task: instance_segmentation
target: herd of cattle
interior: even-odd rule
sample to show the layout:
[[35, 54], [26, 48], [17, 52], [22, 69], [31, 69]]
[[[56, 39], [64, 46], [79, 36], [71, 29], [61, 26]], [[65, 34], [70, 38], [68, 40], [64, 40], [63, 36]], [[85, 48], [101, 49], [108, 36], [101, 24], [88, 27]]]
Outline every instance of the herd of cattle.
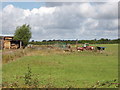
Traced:
[[88, 46], [84, 47], [76, 47], [77, 51], [81, 51], [88, 50], [99, 50], [100, 51], [105, 50], [105, 47], [92, 46]]
[[[87, 50], [94, 51], [101, 51], [105, 50], [106, 47], [93, 46], [91, 46], [87, 43], [88, 44], [84, 44], [81, 48], [80, 46], [76, 46], [76, 50], [79, 51], [83, 51]], [[68, 51], [73, 51], [71, 47], [71, 45], [67, 45], [67, 48], [69, 48], [64, 50]]]

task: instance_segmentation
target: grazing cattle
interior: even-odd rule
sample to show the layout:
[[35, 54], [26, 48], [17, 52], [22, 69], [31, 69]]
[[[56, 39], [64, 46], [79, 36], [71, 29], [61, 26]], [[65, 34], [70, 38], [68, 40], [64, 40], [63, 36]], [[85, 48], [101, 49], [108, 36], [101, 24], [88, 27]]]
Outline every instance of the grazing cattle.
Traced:
[[94, 50], [94, 46], [86, 46], [85, 49], [88, 50]]
[[76, 47], [77, 51], [84, 51], [84, 47], [77, 47], [77, 49]]
[[105, 47], [97, 47], [98, 50], [105, 50]]
[[76, 49], [79, 51], [90, 50], [94, 50], [94, 46], [87, 46], [85, 47], [77, 47]]

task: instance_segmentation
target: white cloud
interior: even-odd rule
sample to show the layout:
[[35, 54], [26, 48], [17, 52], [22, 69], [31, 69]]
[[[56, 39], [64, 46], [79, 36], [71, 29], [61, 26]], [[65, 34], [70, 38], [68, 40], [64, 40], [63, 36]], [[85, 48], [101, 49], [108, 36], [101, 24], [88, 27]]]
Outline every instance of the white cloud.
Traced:
[[89, 4], [91, 3], [84, 3], [80, 5], [78, 9], [79, 9], [80, 13], [81, 14], [86, 17], [94, 17], [96, 15], [95, 8], [91, 5]]
[[96, 10], [97, 14], [96, 18], [105, 19], [116, 19], [118, 16], [118, 3], [116, 2], [110, 2], [106, 3], [99, 5], [96, 6]]
[[87, 3], [72, 3], [70, 4], [65, 4], [58, 6], [46, 7], [34, 8], [31, 10], [27, 9], [23, 9], [15, 7], [12, 5], [7, 5], [5, 8], [4, 7], [2, 12], [3, 16], [2, 25], [3, 34], [13, 34], [17, 26], [21, 26], [23, 24], [30, 24], [33, 35], [32, 39], [38, 40], [49, 39], [90, 39], [106, 37], [109, 38], [117, 38], [117, 25], [118, 27], [117, 18], [117, 3], [100, 3], [95, 4]]

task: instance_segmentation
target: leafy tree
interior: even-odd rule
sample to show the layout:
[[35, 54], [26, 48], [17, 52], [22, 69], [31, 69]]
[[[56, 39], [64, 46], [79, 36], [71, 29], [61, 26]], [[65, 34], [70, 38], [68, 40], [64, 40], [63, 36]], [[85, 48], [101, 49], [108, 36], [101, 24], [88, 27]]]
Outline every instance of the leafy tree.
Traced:
[[23, 43], [23, 48], [25, 48], [25, 45], [26, 47], [30, 39], [32, 34], [30, 30], [31, 30], [31, 27], [28, 25], [24, 24], [24, 25], [17, 27], [15, 32], [14, 35], [14, 40], [21, 40]]

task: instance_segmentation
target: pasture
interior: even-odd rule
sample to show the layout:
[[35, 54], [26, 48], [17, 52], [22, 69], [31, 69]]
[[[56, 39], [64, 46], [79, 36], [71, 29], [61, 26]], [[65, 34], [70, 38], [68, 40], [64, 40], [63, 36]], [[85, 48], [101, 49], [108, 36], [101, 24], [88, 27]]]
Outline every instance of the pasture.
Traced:
[[[100, 44], [95, 46], [102, 46], [106, 47], [106, 50], [101, 53], [97, 52], [88, 51], [78, 52], [63, 52], [63, 50], [54, 50], [50, 49], [40, 50], [31, 50], [28, 55], [18, 58], [10, 62], [3, 64], [2, 71], [3, 71], [2, 78], [3, 86], [4, 88], [9, 87], [17, 87], [21, 88], [26, 87], [34, 87], [47, 88], [45, 87], [54, 88], [96, 88], [94, 87], [103, 88], [101, 87], [108, 88], [114, 88], [117, 86], [113, 84], [111, 85], [109, 84], [113, 83], [117, 83], [118, 77], [118, 45], [116, 44]], [[26, 75], [27, 73], [27, 77], [25, 77]], [[108, 83], [108, 84], [105, 83], [109, 82]], [[106, 85], [101, 85], [104, 84]], [[28, 84], [27, 82], [28, 80]]]

